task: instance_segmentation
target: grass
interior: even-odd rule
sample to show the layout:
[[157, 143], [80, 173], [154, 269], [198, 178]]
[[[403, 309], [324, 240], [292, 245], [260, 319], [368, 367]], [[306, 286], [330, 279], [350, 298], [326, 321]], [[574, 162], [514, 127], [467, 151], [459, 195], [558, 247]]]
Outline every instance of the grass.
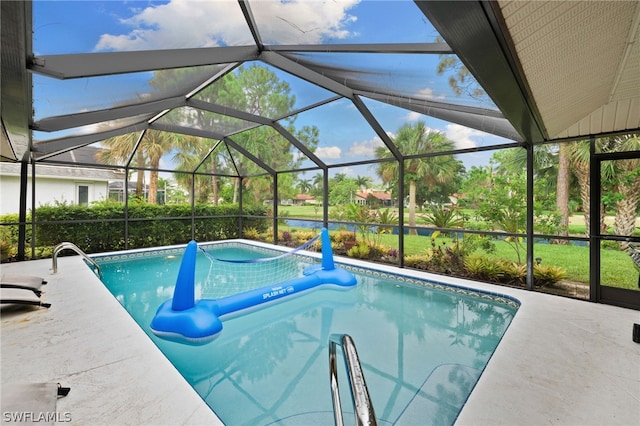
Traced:
[[[585, 246], [546, 244], [534, 244], [534, 258], [541, 258], [541, 264], [556, 266], [566, 270], [568, 280], [585, 283], [589, 283], [589, 248]], [[638, 290], [638, 272], [635, 268], [631, 259], [625, 252], [612, 249], [602, 249], [601, 254], [601, 281], [602, 285]], [[412, 235], [405, 235], [404, 242], [405, 255], [411, 255], [423, 253], [431, 247], [431, 237]], [[504, 241], [495, 241], [496, 252], [487, 256], [506, 259], [517, 261], [517, 254], [513, 247]], [[398, 248], [398, 235], [384, 234], [377, 237], [382, 245], [392, 248]], [[523, 263], [526, 258], [526, 249], [523, 245], [520, 256]], [[438, 237], [438, 242], [451, 243], [451, 238]], [[294, 230], [296, 227], [288, 227], [280, 225], [281, 230]]]

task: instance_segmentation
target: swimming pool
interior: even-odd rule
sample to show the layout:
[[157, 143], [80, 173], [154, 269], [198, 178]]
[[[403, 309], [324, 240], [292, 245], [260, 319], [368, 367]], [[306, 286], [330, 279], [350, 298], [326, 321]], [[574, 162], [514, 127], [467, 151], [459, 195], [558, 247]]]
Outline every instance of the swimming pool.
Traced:
[[[106, 286], [220, 418], [227, 424], [331, 424], [333, 420], [328, 373], [328, 336], [334, 333], [348, 333], [355, 340], [379, 424], [452, 424], [517, 310], [517, 301], [503, 296], [443, 285], [371, 269], [341, 265], [357, 275], [358, 285], [352, 290], [319, 289], [289, 300], [227, 320], [220, 337], [205, 346], [188, 346], [159, 339], [150, 332], [149, 325], [157, 307], [171, 297], [183, 248], [174, 248], [92, 256], [100, 265]], [[210, 245], [211, 249], [240, 256], [268, 256], [280, 252], [237, 242]], [[199, 256], [196, 277], [199, 292], [206, 293], [211, 285], [209, 262]], [[346, 422], [353, 420], [347, 388], [341, 391]], [[294, 260], [304, 266], [314, 262], [311, 257], [296, 255]], [[340, 371], [341, 388], [347, 384], [344, 372]]]

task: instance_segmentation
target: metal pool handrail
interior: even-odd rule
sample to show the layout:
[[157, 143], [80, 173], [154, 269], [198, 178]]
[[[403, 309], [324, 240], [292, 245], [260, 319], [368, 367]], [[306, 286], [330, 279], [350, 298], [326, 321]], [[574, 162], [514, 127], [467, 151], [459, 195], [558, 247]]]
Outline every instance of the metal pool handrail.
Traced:
[[343, 419], [339, 393], [336, 360], [336, 346], [339, 345], [342, 347], [350, 385], [351, 394], [357, 426], [376, 426], [377, 422], [371, 400], [369, 396], [368, 390], [353, 339], [348, 334], [332, 334], [329, 338], [329, 361], [330, 379], [335, 425], [338, 426], [343, 426]]
[[78, 247], [74, 244], [70, 242], [62, 242], [55, 247], [53, 251], [52, 260], [52, 273], [55, 274], [57, 273], [57, 259], [59, 252], [66, 249], [70, 249], [74, 251], [81, 256], [88, 263], [97, 270], [98, 276], [101, 277], [101, 270], [99, 265]]

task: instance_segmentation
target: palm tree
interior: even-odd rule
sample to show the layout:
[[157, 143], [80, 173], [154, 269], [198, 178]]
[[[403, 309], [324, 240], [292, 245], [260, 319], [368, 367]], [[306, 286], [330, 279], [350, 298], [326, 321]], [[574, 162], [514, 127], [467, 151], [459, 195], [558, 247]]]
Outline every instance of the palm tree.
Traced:
[[336, 183], [342, 182], [343, 181], [347, 179], [347, 177], [346, 173], [336, 173], [333, 178]]
[[298, 179], [297, 187], [300, 192], [303, 193], [310, 191], [313, 186], [310, 180], [308, 179], [300, 179], [299, 181]]
[[[584, 220], [586, 228], [586, 237], [590, 236], [590, 218], [591, 214], [590, 209], [590, 190], [591, 186], [590, 179], [590, 145], [588, 141], [578, 141], [568, 143], [567, 146], [571, 167], [578, 181], [581, 199], [583, 207]], [[602, 183], [611, 182], [617, 179], [617, 172], [613, 166], [612, 162], [604, 162], [602, 165]], [[606, 233], [607, 229], [607, 225], [605, 221], [606, 212], [604, 203], [600, 202], [599, 214], [600, 216], [600, 233]], [[611, 138], [601, 138], [596, 141], [596, 146], [601, 151], [605, 145], [611, 144]]]
[[[137, 141], [139, 137], [139, 133], [129, 133], [104, 140], [102, 143], [106, 148], [98, 153], [98, 160], [104, 164], [112, 164], [125, 165], [134, 150]], [[144, 174], [142, 170], [137, 170], [136, 197], [143, 197], [143, 180]], [[132, 165], [141, 168], [145, 166], [146, 160], [143, 150], [138, 149]]]
[[317, 173], [313, 176], [312, 181], [312, 187], [310, 190], [311, 194], [317, 197], [322, 197], [323, 195], [323, 181], [324, 177], [323, 173]]
[[369, 176], [362, 176], [358, 175], [356, 179], [356, 183], [360, 189], [365, 189], [369, 187], [373, 182], [373, 179]]
[[585, 225], [587, 229], [585, 233], [588, 238], [590, 234], [590, 168], [589, 145], [588, 141], [578, 141], [574, 142], [570, 142], [567, 146], [571, 167], [577, 179], [581, 198]]
[[[568, 236], [569, 234], [569, 219], [570, 211], [569, 206], [571, 173], [570, 160], [570, 152], [569, 147], [565, 144], [560, 144], [558, 152], [558, 166], [556, 182], [556, 207], [560, 214], [561, 219], [559, 225], [561, 235]], [[562, 241], [562, 243], [569, 243], [566, 241]]]
[[[161, 158], [166, 153], [170, 151], [177, 142], [180, 137], [180, 135], [152, 130], [147, 130], [144, 135], [135, 153], [135, 161], [134, 165], [140, 169], [136, 171], [138, 178], [136, 188], [136, 194], [141, 197], [143, 190], [142, 186], [143, 184], [144, 169], [148, 165], [150, 171], [149, 180], [149, 185], [148, 202], [153, 204], [157, 203], [157, 198], [158, 180], [159, 174], [158, 170]], [[132, 154], [139, 135], [135, 133], [130, 133], [105, 140], [103, 143], [107, 149], [99, 154], [100, 161], [107, 163], [112, 161], [124, 163]]]
[[164, 154], [169, 152], [181, 137], [179, 134], [155, 131], [156, 130], [148, 130], [145, 134], [138, 149], [144, 152], [149, 161], [150, 174], [149, 177], [149, 187], [148, 202], [152, 204], [157, 204], [157, 195], [160, 160]]
[[[208, 160], [201, 164], [197, 171], [204, 172], [210, 172], [211, 176], [197, 175], [192, 174], [214, 145], [217, 141], [190, 136], [184, 136], [178, 141], [177, 150], [172, 159], [177, 165], [175, 169], [189, 173], [182, 173], [176, 174], [176, 179], [191, 195], [191, 199], [200, 202], [206, 202], [211, 194], [216, 206], [218, 203], [218, 189], [219, 187], [217, 174], [219, 166], [219, 159], [215, 152], [210, 153]], [[194, 187], [195, 194], [191, 193], [192, 178], [196, 178]]]
[[[444, 155], [425, 158], [411, 158], [404, 161], [405, 177], [409, 184], [409, 219], [410, 233], [416, 234], [415, 226], [416, 188], [418, 183], [426, 184], [429, 190], [433, 190], [438, 185], [445, 184], [452, 181], [459, 169], [458, 162], [450, 155]], [[408, 156], [439, 152], [453, 149], [454, 144], [441, 133], [427, 130], [426, 126], [423, 122], [419, 122], [414, 125], [405, 125], [399, 131], [394, 141], [400, 152]], [[398, 180], [399, 162], [394, 161], [379, 163], [377, 172], [385, 184]], [[391, 154], [386, 147], [380, 147], [375, 151], [378, 159], [391, 158]]]
[[[616, 214], [614, 222], [615, 235], [631, 236], [634, 231], [636, 219], [636, 213], [640, 199], [640, 158], [615, 161], [617, 184], [616, 191], [619, 195], [616, 201]], [[640, 138], [634, 134], [615, 138], [616, 151], [640, 151]], [[621, 242], [620, 247], [623, 251], [629, 247], [629, 242]]]

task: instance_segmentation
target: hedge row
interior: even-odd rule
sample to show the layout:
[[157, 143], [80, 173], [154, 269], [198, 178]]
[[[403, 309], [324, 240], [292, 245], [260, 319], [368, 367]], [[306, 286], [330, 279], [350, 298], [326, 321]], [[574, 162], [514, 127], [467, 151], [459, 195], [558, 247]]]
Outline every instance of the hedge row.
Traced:
[[[95, 253], [125, 249], [124, 205], [109, 203], [89, 207], [73, 205], [43, 206], [36, 209], [36, 247], [54, 246], [63, 241], [72, 242], [88, 253]], [[191, 205], [167, 205], [133, 204], [128, 207], [129, 220], [127, 241], [129, 249], [152, 247], [186, 243], [191, 240]], [[239, 228], [238, 205], [195, 205], [195, 240], [201, 242], [237, 238]], [[254, 228], [263, 232], [268, 228], [265, 209], [261, 207], [250, 207], [242, 209], [245, 216], [263, 216], [243, 218], [243, 228]], [[10, 225], [10, 235], [13, 243], [17, 244], [17, 225]], [[14, 215], [9, 215], [0, 219], [4, 222], [15, 220]], [[30, 226], [28, 226], [28, 240], [30, 241]]]

